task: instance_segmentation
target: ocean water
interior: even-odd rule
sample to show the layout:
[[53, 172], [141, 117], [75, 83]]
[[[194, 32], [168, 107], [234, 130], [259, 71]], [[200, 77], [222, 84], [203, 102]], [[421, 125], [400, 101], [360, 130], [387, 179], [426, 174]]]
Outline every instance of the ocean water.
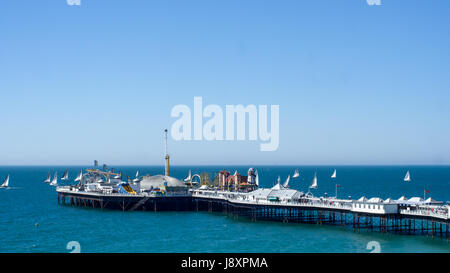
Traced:
[[[55, 188], [44, 183], [48, 171], [57, 171], [60, 176], [66, 168], [62, 166], [10, 167], [0, 167], [0, 179], [10, 173], [10, 189], [0, 189], [0, 252], [71, 252], [67, 247], [69, 242], [75, 241], [79, 243], [81, 252], [282, 252], [371, 252], [366, 248], [369, 242], [376, 241], [380, 244], [382, 252], [450, 252], [450, 242], [444, 239], [420, 236], [397, 235], [363, 231], [356, 233], [350, 228], [301, 224], [269, 222], [253, 222], [242, 218], [232, 219], [221, 213], [193, 212], [127, 212], [80, 208], [58, 205]], [[317, 171], [319, 188], [312, 192], [316, 195], [322, 195], [326, 193], [332, 197], [335, 193], [335, 184], [340, 184], [338, 195], [345, 198], [350, 196], [354, 199], [364, 196], [368, 197], [397, 198], [403, 195], [408, 197], [417, 196], [423, 197], [425, 188], [431, 192], [427, 195], [437, 200], [450, 201], [450, 167], [446, 166], [314, 166], [252, 166], [258, 168], [261, 187], [271, 187], [279, 174], [283, 180], [297, 168], [300, 170], [300, 178], [291, 180], [291, 187], [299, 190], [306, 191], [314, 175]], [[239, 166], [171, 166], [171, 175], [181, 179], [187, 175], [189, 168], [194, 174], [205, 171], [212, 173], [225, 169], [245, 174], [249, 167]], [[163, 172], [163, 167], [135, 166], [112, 166], [132, 177], [138, 169], [141, 174], [157, 174]], [[73, 179], [79, 171], [88, 166], [71, 166], [69, 170], [69, 178]], [[409, 183], [402, 182], [407, 170], [410, 170], [413, 182]], [[337, 179], [330, 178], [335, 167], [337, 171]]]

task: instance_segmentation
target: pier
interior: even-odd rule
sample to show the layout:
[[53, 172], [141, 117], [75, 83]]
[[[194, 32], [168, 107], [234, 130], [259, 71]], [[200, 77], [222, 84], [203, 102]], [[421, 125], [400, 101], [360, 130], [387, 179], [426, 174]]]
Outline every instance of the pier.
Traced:
[[424, 235], [434, 237], [450, 238], [449, 230], [450, 218], [448, 205], [418, 204], [411, 204], [394, 201], [385, 202], [381, 200], [356, 200], [316, 197], [292, 189], [259, 189], [249, 192], [222, 191], [217, 189], [191, 189], [187, 194], [167, 194], [163, 196], [158, 196], [146, 194], [131, 194], [88, 192], [79, 192], [70, 187], [61, 187], [57, 188], [58, 196], [58, 204], [103, 209], [112, 209], [126, 211], [201, 211], [225, 213], [234, 219], [245, 218], [254, 221], [276, 221], [286, 223], [298, 223], [322, 225], [332, 225], [350, 228], [355, 232], [368, 231], [386, 233], [410, 235]]
[[437, 236], [449, 239], [449, 229], [450, 219], [448, 206], [426, 205], [405, 205], [398, 203], [373, 203], [361, 201], [307, 196], [282, 200], [270, 201], [262, 199], [258, 200], [252, 199], [255, 195], [251, 193], [240, 194], [201, 190], [193, 190], [193, 197], [194, 207], [196, 211], [223, 212], [227, 213], [234, 218], [245, 217], [252, 220], [277, 221], [287, 223], [301, 223], [322, 225], [324, 224], [351, 227], [356, 233], [363, 230], [397, 234]]

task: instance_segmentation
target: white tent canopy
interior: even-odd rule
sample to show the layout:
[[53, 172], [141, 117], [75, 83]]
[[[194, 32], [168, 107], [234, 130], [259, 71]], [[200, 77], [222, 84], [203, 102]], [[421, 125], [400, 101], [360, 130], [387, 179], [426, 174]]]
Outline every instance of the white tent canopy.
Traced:
[[413, 197], [409, 199], [408, 202], [411, 203], [423, 203], [424, 200], [422, 198], [418, 197]]
[[371, 198], [366, 202], [371, 203], [382, 203], [383, 201], [383, 199], [376, 197], [372, 197], [374, 198]]
[[407, 201], [407, 198], [404, 196], [403, 196], [399, 198], [398, 201]]
[[431, 197], [430, 197], [423, 202], [426, 204], [441, 204], [444, 202], [440, 201], [437, 201], [435, 200]]
[[367, 200], [368, 199], [364, 196], [359, 199], [357, 200], [360, 202], [366, 202]]

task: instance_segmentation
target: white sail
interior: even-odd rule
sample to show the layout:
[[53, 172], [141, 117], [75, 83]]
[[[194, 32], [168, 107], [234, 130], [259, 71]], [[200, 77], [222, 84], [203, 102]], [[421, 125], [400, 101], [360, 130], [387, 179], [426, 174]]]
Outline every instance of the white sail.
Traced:
[[290, 176], [290, 174], [283, 185], [286, 189], [287, 188], [289, 187]]
[[120, 174], [119, 174], [113, 177], [116, 179], [121, 179], [122, 175], [121, 171]]
[[256, 186], [259, 186], [259, 177], [258, 172], [256, 169], [255, 174], [256, 175], [255, 182]]
[[407, 172], [404, 179], [405, 182], [410, 182], [411, 180], [410, 173], [408, 170]]
[[139, 169], [136, 173], [135, 178], [138, 178], [139, 176]]
[[300, 170], [296, 169], [292, 177], [293, 178], [298, 178], [300, 176], [299, 171]]
[[50, 185], [54, 186], [57, 185], [58, 179], [57, 172], [55, 172], [53, 179], [50, 184]]
[[43, 182], [47, 183], [50, 183], [51, 179], [51, 175], [49, 171], [48, 174], [47, 179]]
[[331, 177], [332, 178], [336, 178], [336, 173], [337, 173], [336, 169], [335, 169]]
[[79, 174], [74, 181], [77, 182], [77, 181], [81, 181], [83, 175], [81, 170]]
[[68, 180], [68, 169], [66, 169], [61, 179], [62, 180]]
[[0, 187], [5, 188], [7, 188], [9, 184], [9, 176], [10, 178], [9, 173], [7, 176]]
[[186, 182], [190, 182], [192, 178], [191, 174], [191, 170], [189, 170], [188, 175], [184, 180]]
[[318, 187], [317, 180], [317, 174], [315, 173], [314, 177], [311, 184], [309, 188], [314, 189], [316, 189]]
[[281, 180], [280, 176], [278, 176], [277, 180], [277, 184], [280, 184]]

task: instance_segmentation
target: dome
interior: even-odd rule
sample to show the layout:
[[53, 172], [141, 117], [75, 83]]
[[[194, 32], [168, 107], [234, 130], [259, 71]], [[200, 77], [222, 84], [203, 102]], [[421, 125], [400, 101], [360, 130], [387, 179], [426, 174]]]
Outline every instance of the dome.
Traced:
[[[181, 187], [185, 188], [184, 182], [173, 177], [162, 175], [156, 175], [152, 176], [148, 175], [143, 177], [140, 183], [140, 185], [141, 189], [148, 190], [153, 187], [154, 188], [159, 188], [164, 186], [169, 187]], [[166, 186], [165, 182], [167, 182]]]

